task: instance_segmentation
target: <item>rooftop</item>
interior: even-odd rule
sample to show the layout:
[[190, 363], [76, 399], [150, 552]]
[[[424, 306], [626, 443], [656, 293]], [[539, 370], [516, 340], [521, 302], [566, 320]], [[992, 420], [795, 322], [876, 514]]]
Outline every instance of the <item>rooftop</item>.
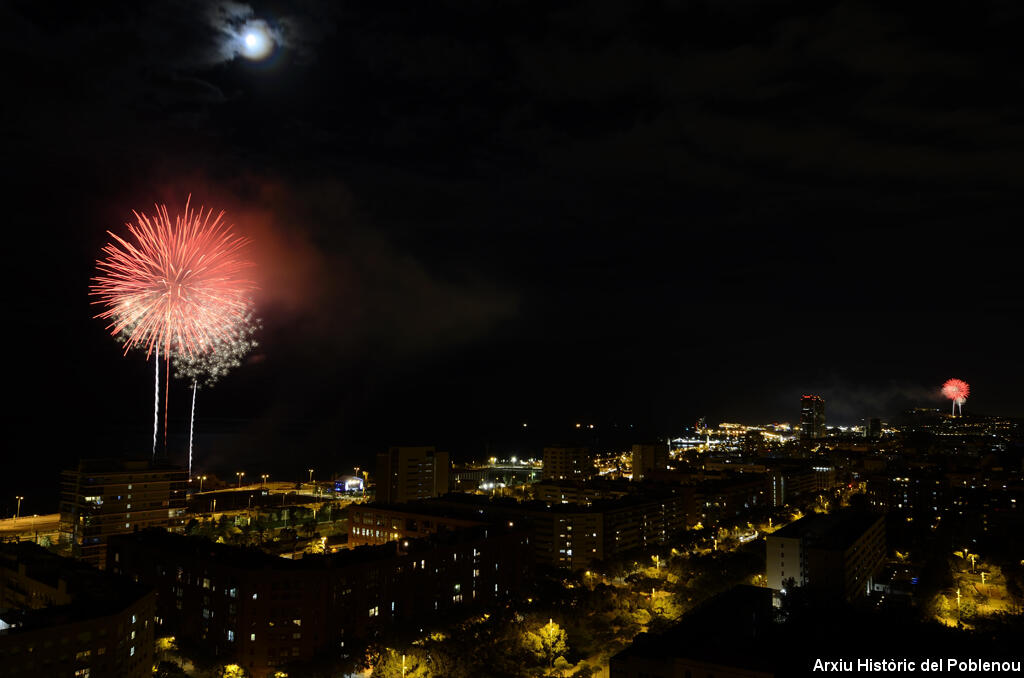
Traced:
[[17, 618], [18, 626], [3, 632], [8, 633], [104, 616], [123, 609], [148, 593], [148, 589], [116, 575], [98, 570], [82, 562], [59, 556], [29, 542], [0, 544], [0, 587], [22, 588], [15, 582], [22, 576], [56, 590], [64, 590], [72, 601], [68, 604], [51, 606], [37, 609], [6, 611], [4, 617], [7, 622]]
[[224, 563], [234, 568], [248, 570], [260, 570], [269, 569], [298, 571], [319, 569], [342, 568], [361, 563], [388, 560], [400, 555], [427, 553], [444, 547], [477, 542], [510, 531], [497, 526], [479, 526], [444, 532], [425, 538], [403, 540], [401, 552], [393, 541], [387, 544], [361, 546], [326, 555], [305, 555], [299, 560], [278, 557], [252, 546], [246, 547], [217, 543], [202, 537], [189, 537], [154, 528], [127, 535], [117, 535], [110, 538], [110, 548], [116, 550], [119, 544], [126, 543], [152, 547], [206, 563]]
[[776, 531], [768, 537], [793, 538], [813, 539], [818, 545], [845, 549], [851, 545], [877, 522], [882, 519], [881, 516], [850, 510], [843, 510], [830, 514], [814, 514], [806, 516]]

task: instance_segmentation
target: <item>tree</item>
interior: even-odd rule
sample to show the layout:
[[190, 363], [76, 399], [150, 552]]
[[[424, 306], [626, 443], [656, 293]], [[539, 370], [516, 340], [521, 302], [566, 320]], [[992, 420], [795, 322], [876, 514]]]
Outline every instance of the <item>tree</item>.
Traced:
[[262, 515], [258, 515], [252, 523], [252, 529], [258, 536], [260, 545], [264, 543], [265, 536], [269, 529], [267, 522]]
[[169, 661], [160, 661], [154, 674], [158, 678], [175, 678], [188, 676], [186, 673], [181, 667], [174, 663]]
[[433, 674], [428, 667], [427, 658], [424, 652], [418, 648], [408, 648], [404, 653], [390, 648], [385, 648], [379, 655], [373, 665], [372, 678], [431, 678]]
[[535, 632], [527, 631], [523, 643], [527, 650], [541, 663], [550, 668], [554, 668], [556, 661], [568, 652], [567, 634], [559, 625], [550, 620], [547, 624], [541, 627]]
[[246, 678], [247, 674], [243, 668], [236, 664], [229, 664], [222, 667], [220, 671], [219, 678]]
[[317, 527], [317, 523], [315, 517], [310, 515], [303, 520], [302, 526], [308, 537], [312, 537], [316, 531]]

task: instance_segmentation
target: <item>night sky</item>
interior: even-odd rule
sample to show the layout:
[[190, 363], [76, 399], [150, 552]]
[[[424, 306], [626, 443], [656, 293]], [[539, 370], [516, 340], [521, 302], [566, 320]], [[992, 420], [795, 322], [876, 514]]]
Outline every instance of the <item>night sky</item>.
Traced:
[[[673, 434], [697, 420], [794, 421], [805, 391], [826, 397], [830, 423], [850, 423], [916, 406], [946, 407], [937, 390], [948, 376], [966, 379], [974, 390], [964, 412], [1024, 415], [1020, 227], [1024, 213], [1024, 84], [1018, 47], [1024, 9], [1019, 3], [763, 2], [540, 2], [50, 3], [33, 0], [0, 5], [4, 75], [4, 212], [8, 282], [7, 457], [55, 496], [55, 470], [82, 455], [149, 454], [153, 375], [140, 355], [123, 358], [89, 305], [87, 287], [108, 228], [121, 234], [132, 213], [165, 201], [173, 214], [187, 199], [228, 211], [229, 220], [255, 241], [264, 332], [253, 360], [199, 398], [199, 455], [210, 468], [298, 475], [307, 466], [343, 470], [391, 443], [437, 443], [464, 457], [566, 439], [574, 422], [594, 423], [606, 441]], [[266, 21], [278, 44], [269, 59], [254, 62], [238, 54], [240, 30], [253, 19]], [[170, 395], [172, 456], [179, 455], [187, 424], [187, 385], [177, 382]], [[25, 484], [5, 472], [1, 490], [12, 495]]]

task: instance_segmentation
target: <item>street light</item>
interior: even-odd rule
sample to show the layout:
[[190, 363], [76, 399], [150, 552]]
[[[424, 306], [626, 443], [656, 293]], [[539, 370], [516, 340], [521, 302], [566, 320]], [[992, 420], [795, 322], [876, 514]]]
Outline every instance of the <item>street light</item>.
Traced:
[[265, 487], [267, 481], [269, 477], [269, 474], [262, 474], [261, 477], [262, 481], [262, 485]]
[[312, 483], [312, 476], [314, 472], [314, 469], [308, 469], [309, 477], [309, 482]]
[[15, 520], [14, 519], [15, 525], [20, 515], [20, 505], [24, 498], [23, 496], [16, 496], [17, 503], [17, 507], [16, 511]]
[[238, 479], [238, 487], [239, 489], [241, 484], [241, 480], [245, 475], [245, 471], [240, 471], [242, 472], [236, 472], [236, 475]]
[[199, 476], [200, 483], [200, 487], [199, 492], [202, 493], [203, 489], [203, 483], [207, 478], [206, 474], [202, 476]]

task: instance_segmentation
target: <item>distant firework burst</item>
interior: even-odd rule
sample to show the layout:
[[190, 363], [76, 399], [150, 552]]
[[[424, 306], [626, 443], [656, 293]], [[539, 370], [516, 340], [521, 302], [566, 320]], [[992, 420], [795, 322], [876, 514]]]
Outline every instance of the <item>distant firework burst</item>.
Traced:
[[144, 347], [148, 356], [158, 345], [167, 359], [173, 353], [201, 353], [209, 350], [216, 339], [229, 340], [231, 330], [252, 308], [251, 295], [256, 285], [243, 277], [244, 271], [254, 265], [241, 255], [249, 240], [236, 234], [222, 221], [223, 211], [213, 218], [212, 210], [191, 210], [187, 201], [184, 213], [171, 221], [165, 206], [157, 205], [154, 218], [135, 212], [137, 224], [126, 224], [134, 243], [108, 231], [113, 241], [102, 249], [107, 258], [97, 261], [98, 276], [94, 277], [89, 293], [97, 298], [92, 302], [106, 308], [95, 317], [111, 321], [106, 328], [115, 336], [128, 327], [132, 328], [125, 344], [125, 352], [136, 346]]
[[970, 387], [965, 381], [954, 378], [946, 381], [943, 385], [941, 391], [943, 395], [952, 400], [952, 414], [956, 415], [958, 407], [962, 416], [962, 406], [970, 394]]

